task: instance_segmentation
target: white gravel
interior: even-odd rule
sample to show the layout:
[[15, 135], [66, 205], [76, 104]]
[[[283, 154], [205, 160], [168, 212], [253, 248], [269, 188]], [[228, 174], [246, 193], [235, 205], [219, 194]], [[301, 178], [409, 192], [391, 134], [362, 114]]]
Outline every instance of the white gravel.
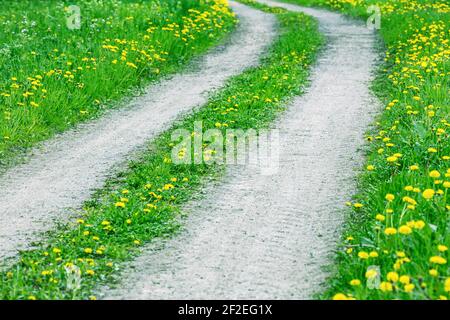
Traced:
[[206, 197], [186, 207], [188, 217], [184, 222], [184, 230], [172, 239], [165, 241], [157, 241], [123, 273], [123, 280], [118, 287], [103, 291], [104, 298], [123, 299], [308, 299], [319, 290], [327, 275], [321, 267], [328, 264], [338, 238], [343, 216], [344, 203], [355, 190], [355, 169], [360, 168], [362, 156], [357, 150], [363, 143], [363, 135], [379, 105], [368, 89], [378, 57], [375, 48], [376, 36], [361, 23], [345, 19], [336, 13], [260, 0], [268, 4], [281, 6], [293, 11], [303, 11], [317, 18], [329, 42], [313, 70], [311, 86], [305, 95], [296, 99], [276, 126], [281, 132], [281, 160], [278, 175], [265, 176], [247, 168], [230, 167], [228, 175], [222, 184], [210, 186], [204, 193]]
[[145, 95], [136, 99], [128, 108], [112, 111], [100, 119], [54, 138], [35, 151], [27, 163], [6, 172], [0, 179], [0, 188], [2, 195], [0, 217], [0, 258], [13, 257], [19, 249], [26, 248], [30, 241], [38, 239], [41, 232], [51, 229], [54, 225], [54, 221], [62, 221], [92, 195], [93, 190], [102, 187], [108, 176], [115, 173], [115, 169], [150, 139], [165, 129], [179, 116], [207, 102], [208, 92], [222, 86], [229, 77], [241, 73], [244, 69], [257, 64], [261, 55], [271, 43], [276, 33], [276, 19], [266, 14], [239, 4], [233, 3], [232, 5], [241, 22], [230, 43], [209, 53], [190, 70], [151, 87]]

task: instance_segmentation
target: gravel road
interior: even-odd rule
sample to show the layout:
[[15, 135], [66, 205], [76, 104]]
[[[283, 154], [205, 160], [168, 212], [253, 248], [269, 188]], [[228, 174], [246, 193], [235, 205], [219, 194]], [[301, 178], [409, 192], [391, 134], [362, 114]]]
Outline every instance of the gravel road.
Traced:
[[215, 89], [222, 87], [227, 79], [258, 63], [260, 57], [271, 43], [276, 34], [276, 19], [264, 13], [233, 2], [232, 6], [241, 22], [227, 45], [217, 48], [198, 61], [190, 70], [150, 87], [146, 94], [134, 100], [129, 107], [110, 112], [100, 119], [54, 138], [35, 150], [26, 163], [10, 170], [0, 177], [0, 188], [2, 195], [0, 218], [0, 259], [14, 256], [18, 249], [26, 248], [30, 241], [38, 239], [41, 232], [51, 229], [54, 225], [54, 221], [63, 221], [86, 200], [90, 198], [94, 190], [103, 186], [108, 176], [116, 172], [119, 165], [131, 157], [146, 142], [169, 126], [176, 118], [207, 102], [208, 93]]
[[183, 222], [183, 231], [172, 239], [153, 243], [124, 273], [123, 281], [115, 288], [103, 290], [103, 298], [120, 299], [310, 299], [325, 281], [327, 274], [322, 267], [328, 263], [338, 238], [343, 216], [344, 203], [354, 193], [356, 169], [360, 168], [362, 157], [357, 150], [363, 143], [363, 135], [379, 106], [368, 88], [378, 60], [375, 35], [362, 24], [330, 12], [261, 0], [265, 4], [281, 6], [293, 11], [302, 11], [319, 19], [321, 30], [328, 38], [328, 44], [314, 67], [308, 92], [294, 101], [275, 127], [281, 134], [281, 153], [278, 174], [262, 175], [255, 169], [230, 167], [224, 182], [205, 190], [203, 199], [186, 207], [188, 217]]

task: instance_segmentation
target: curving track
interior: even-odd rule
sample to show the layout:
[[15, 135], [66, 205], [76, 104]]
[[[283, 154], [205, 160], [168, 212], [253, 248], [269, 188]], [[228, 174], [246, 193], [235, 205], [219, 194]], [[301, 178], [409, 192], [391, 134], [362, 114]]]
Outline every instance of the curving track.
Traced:
[[328, 263], [338, 237], [342, 216], [343, 204], [353, 192], [355, 171], [361, 164], [361, 155], [356, 152], [363, 142], [362, 137], [379, 105], [368, 89], [377, 60], [375, 35], [361, 24], [330, 12], [261, 0], [260, 2], [284, 7], [293, 11], [301, 11], [318, 18], [323, 33], [328, 37], [328, 44], [313, 70], [311, 86], [305, 95], [296, 99], [276, 126], [281, 134], [280, 170], [274, 176], [264, 176], [245, 168], [231, 168], [225, 182], [206, 190], [204, 199], [185, 208], [189, 213], [183, 233], [170, 240], [153, 244], [143, 256], [133, 263], [119, 287], [106, 292], [105, 297], [123, 299], [310, 299], [326, 278], [326, 274], [321, 268]]

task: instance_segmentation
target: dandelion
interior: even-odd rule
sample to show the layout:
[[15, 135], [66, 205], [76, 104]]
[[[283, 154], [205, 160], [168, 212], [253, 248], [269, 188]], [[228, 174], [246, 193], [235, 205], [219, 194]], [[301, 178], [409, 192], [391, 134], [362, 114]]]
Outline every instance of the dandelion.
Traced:
[[355, 279], [351, 280], [349, 284], [352, 286], [357, 286], [361, 285], [361, 281], [358, 279]]
[[410, 277], [406, 275], [402, 275], [399, 279], [399, 282], [403, 284], [405, 284], [405, 285], [410, 283]]
[[422, 195], [425, 199], [429, 200], [433, 198], [435, 194], [435, 191], [432, 189], [426, 189], [422, 194]]
[[438, 271], [435, 269], [430, 269], [429, 271], [429, 275], [433, 276], [434, 277], [438, 276]]
[[121, 202], [116, 202], [115, 205], [115, 207], [121, 208], [125, 208], [126, 204], [124, 202], [120, 201]]
[[424, 228], [425, 226], [425, 222], [421, 220], [417, 221], [414, 224], [414, 228], [419, 229], [419, 230]]
[[434, 170], [430, 172], [429, 175], [430, 177], [434, 178], [438, 178], [442, 175], [438, 172], [440, 171]]
[[415, 286], [416, 285], [409, 283], [411, 284], [407, 284], [404, 286], [404, 290], [406, 293], [410, 293], [414, 290]]
[[381, 282], [379, 288], [380, 290], [384, 292], [388, 292], [393, 291], [393, 287], [391, 283], [389, 282]]
[[387, 280], [391, 281], [392, 282], [397, 282], [399, 280], [399, 276], [397, 272], [389, 272], [387, 275]]
[[434, 256], [429, 259], [430, 263], [432, 263], [442, 265], [447, 263], [447, 260], [444, 258], [440, 256]]
[[389, 227], [390, 228], [386, 228], [384, 231], [385, 234], [389, 236], [390, 235], [394, 235], [398, 232], [397, 231], [395, 228]]
[[348, 300], [347, 296], [345, 294], [339, 293], [337, 295], [336, 293], [333, 297], [333, 300]]
[[362, 251], [358, 253], [358, 256], [359, 258], [365, 260], [363, 259], [367, 259], [369, 258], [369, 254], [367, 252], [363, 251]]
[[449, 277], [447, 278], [446, 279], [444, 285], [444, 289], [446, 292], [450, 292], [450, 277]]
[[400, 226], [398, 230], [400, 234], [407, 235], [412, 233], [412, 229], [408, 226], [406, 225]]
[[378, 274], [376, 270], [374, 269], [370, 269], [366, 271], [365, 276], [368, 280], [369, 279], [376, 277]]
[[392, 163], [396, 162], [398, 159], [396, 156], [390, 156], [386, 158], [387, 162]]
[[392, 202], [395, 198], [396, 197], [392, 194], [387, 194], [385, 197], [386, 200], [390, 202]]

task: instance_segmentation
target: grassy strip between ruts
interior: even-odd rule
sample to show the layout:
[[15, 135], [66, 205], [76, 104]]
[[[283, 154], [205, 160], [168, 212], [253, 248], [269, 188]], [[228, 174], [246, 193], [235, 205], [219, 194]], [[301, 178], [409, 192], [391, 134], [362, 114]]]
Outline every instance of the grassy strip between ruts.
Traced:
[[0, 34], [0, 165], [10, 164], [24, 150], [78, 123], [99, 115], [107, 108], [117, 105], [117, 100], [129, 94], [131, 89], [140, 87], [165, 75], [178, 71], [194, 56], [204, 52], [232, 30], [236, 20], [225, 0], [144, 0], [77, 1], [80, 17], [80, 29], [74, 29], [66, 25], [66, 16], [77, 14], [76, 10], [61, 2], [46, 0], [0, 0], [1, 5], [0, 20], [2, 27]]
[[[280, 9], [270, 9], [258, 4], [257, 8], [276, 14], [280, 22], [280, 35], [260, 65], [230, 80], [227, 87], [213, 97], [207, 105], [178, 123], [154, 141], [145, 156], [131, 165], [128, 171], [123, 173], [120, 181], [110, 183], [111, 188], [104, 191], [98, 200], [91, 201], [79, 219], [52, 233], [44, 244], [37, 249], [20, 253], [20, 261], [0, 274], [0, 297], [6, 299], [95, 299], [92, 293], [98, 283], [108, 284], [113, 275], [120, 275], [121, 263], [139, 253], [139, 246], [156, 237], [172, 233], [177, 227], [176, 219], [183, 204], [199, 190], [207, 177], [224, 171], [224, 166], [215, 164], [189, 165], [174, 165], [171, 160], [172, 146], [171, 133], [180, 128], [193, 132], [194, 121], [203, 121], [203, 129], [216, 128], [223, 130], [230, 128], [244, 129], [265, 127], [277, 117], [290, 97], [301, 92], [301, 88], [307, 81], [309, 67], [314, 60], [322, 41], [316, 21], [306, 15], [286, 12]], [[257, 6], [251, 1], [241, 1], [248, 4]], [[205, 157], [209, 156], [205, 146]]]
[[366, 136], [369, 142], [366, 169], [360, 176], [358, 194], [350, 205], [353, 209], [347, 221], [343, 242], [337, 257], [337, 272], [330, 282], [330, 288], [323, 298], [351, 299], [448, 299], [450, 292], [449, 250], [450, 244], [449, 226], [450, 200], [450, 144], [449, 139], [450, 83], [449, 59], [450, 55], [450, 8], [447, 1], [401, 0], [378, 1], [374, 0], [288, 0], [295, 4], [324, 6], [355, 17], [368, 18], [367, 9], [373, 4], [381, 9], [381, 28], [379, 32], [386, 45], [385, 63], [374, 85], [374, 91], [385, 105], [385, 109], [377, 120], [376, 128]]

